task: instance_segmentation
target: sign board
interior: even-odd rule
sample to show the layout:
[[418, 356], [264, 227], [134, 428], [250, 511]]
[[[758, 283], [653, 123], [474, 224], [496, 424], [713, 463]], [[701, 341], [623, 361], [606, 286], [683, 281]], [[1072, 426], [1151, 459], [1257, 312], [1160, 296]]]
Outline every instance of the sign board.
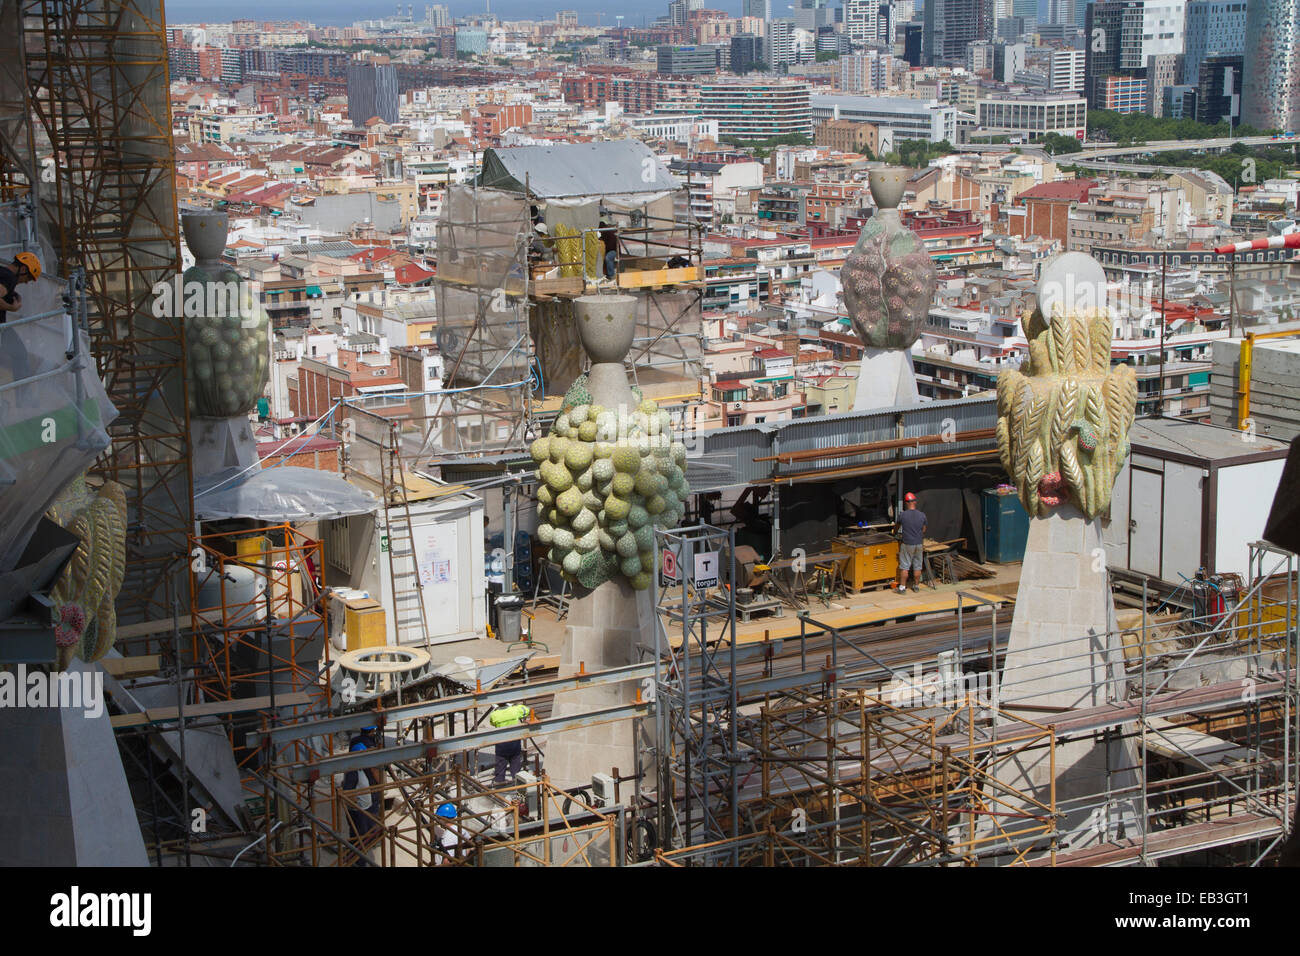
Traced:
[[663, 578], [668, 581], [679, 581], [679, 572], [676, 552], [669, 548], [663, 549], [661, 569]]
[[696, 588], [715, 587], [718, 583], [719, 552], [711, 551], [694, 554], [694, 569], [693, 582]]

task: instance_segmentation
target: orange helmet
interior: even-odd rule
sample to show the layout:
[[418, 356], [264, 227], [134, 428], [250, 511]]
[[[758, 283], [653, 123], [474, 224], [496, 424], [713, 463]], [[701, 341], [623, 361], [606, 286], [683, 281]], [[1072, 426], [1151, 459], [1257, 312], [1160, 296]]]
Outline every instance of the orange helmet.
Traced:
[[39, 279], [42, 273], [42, 267], [40, 262], [36, 255], [30, 252], [21, 252], [14, 257], [14, 261], [25, 267], [34, 280]]

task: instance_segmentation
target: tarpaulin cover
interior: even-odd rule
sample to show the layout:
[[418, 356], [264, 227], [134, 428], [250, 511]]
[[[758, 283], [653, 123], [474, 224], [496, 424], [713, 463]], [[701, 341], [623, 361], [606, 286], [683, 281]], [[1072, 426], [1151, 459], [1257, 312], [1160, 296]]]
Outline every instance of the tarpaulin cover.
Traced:
[[490, 149], [484, 154], [480, 185], [529, 195], [539, 199], [555, 199], [588, 196], [619, 196], [625, 204], [630, 196], [677, 190], [679, 183], [645, 144], [634, 139], [602, 142]]
[[0, 572], [13, 570], [45, 511], [66, 484], [91, 465], [110, 442], [105, 428], [117, 415], [96, 372], [88, 338], [83, 332], [72, 338], [72, 322], [63, 311], [64, 282], [48, 277], [18, 287], [23, 308], [0, 325]]
[[375, 496], [349, 483], [337, 474], [293, 466], [281, 466], [242, 474], [240, 468], [232, 468], [195, 478], [195, 517], [200, 520], [244, 518], [274, 522], [334, 518], [375, 512], [382, 504]]

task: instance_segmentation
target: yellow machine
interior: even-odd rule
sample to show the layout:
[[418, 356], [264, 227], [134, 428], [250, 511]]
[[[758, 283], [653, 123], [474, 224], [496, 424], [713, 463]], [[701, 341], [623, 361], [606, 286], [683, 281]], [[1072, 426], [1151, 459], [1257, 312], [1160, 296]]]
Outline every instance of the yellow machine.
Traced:
[[878, 532], [845, 534], [832, 539], [831, 549], [834, 553], [846, 555], [848, 559], [845, 563], [844, 578], [847, 586], [855, 591], [883, 582], [893, 581], [897, 577], [899, 554], [899, 542], [891, 535]]

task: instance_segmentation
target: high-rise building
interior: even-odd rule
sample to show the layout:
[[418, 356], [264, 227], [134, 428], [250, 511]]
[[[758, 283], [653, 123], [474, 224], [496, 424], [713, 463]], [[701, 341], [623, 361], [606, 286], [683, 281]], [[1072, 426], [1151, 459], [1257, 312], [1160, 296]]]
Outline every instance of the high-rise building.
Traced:
[[903, 57], [908, 66], [917, 67], [922, 64], [923, 37], [923, 24], [915, 22], [905, 22], [901, 26], [903, 45], [904, 50]]
[[1300, 131], [1300, 0], [1247, 0], [1246, 44], [1242, 88], [1242, 123], [1261, 129], [1279, 129], [1285, 131]]
[[369, 119], [377, 116], [386, 123], [398, 123], [400, 95], [396, 66], [369, 63], [349, 64], [347, 76], [347, 90], [349, 117], [354, 127], [359, 127]]
[[992, 39], [994, 24], [994, 0], [927, 0], [923, 13], [922, 50], [921, 55], [922, 65], [964, 64], [966, 49], [971, 43]]
[[789, 135], [811, 136], [810, 89], [808, 83], [791, 81], [745, 82], [736, 81], [702, 81], [699, 86], [699, 112], [704, 118], [718, 121], [719, 136], [747, 140], [763, 140]]
[[797, 27], [791, 18], [778, 18], [769, 21], [765, 49], [768, 66], [775, 72], [784, 72], [790, 65], [814, 59], [812, 34]]
[[771, 0], [744, 0], [742, 8], [742, 16], [747, 17], [756, 17], [766, 21], [771, 19], [771, 15], [772, 5]]
[[1150, 116], [1159, 117], [1164, 115], [1163, 94], [1165, 87], [1175, 85], [1183, 70], [1182, 62], [1183, 58], [1182, 54], [1166, 53], [1148, 57], [1146, 74], [1148, 95], [1147, 112]]
[[1241, 83], [1244, 64], [1242, 55], [1207, 56], [1202, 62], [1197, 89], [1195, 117], [1198, 122], [1212, 125], [1222, 122], [1227, 122], [1235, 125], [1240, 119], [1240, 101]]
[[1085, 88], [1086, 54], [1084, 50], [1066, 49], [1053, 49], [1050, 55], [1049, 89], [1053, 91], [1065, 91], [1082, 92]]
[[720, 66], [717, 47], [711, 46], [692, 46], [662, 45], [657, 48], [657, 72], [662, 75], [688, 75], [716, 73]]
[[572, 29], [578, 27], [578, 15], [576, 11], [570, 10], [557, 11], [556, 18], [556, 25], [561, 28]]
[[859, 42], [877, 42], [879, 33], [878, 24], [881, 7], [879, 0], [844, 0], [843, 11], [844, 32], [851, 40]]
[[1027, 54], [1026, 46], [1021, 43], [1003, 43], [992, 44], [992, 61], [993, 79], [999, 82], [1008, 83], [1013, 83], [1017, 72], [1026, 70]]
[[830, 7], [827, 0], [797, 0], [793, 5], [793, 19], [797, 28], [814, 33], [821, 27], [834, 25], [834, 9]]
[[1186, 11], [1185, 52], [1181, 84], [1194, 86], [1198, 85], [1200, 64], [1206, 56], [1243, 54], [1245, 44], [1247, 0], [1189, 0]]
[[1180, 54], [1183, 50], [1186, 0], [1094, 0], [1088, 7], [1085, 33], [1087, 60], [1086, 74], [1087, 94], [1091, 109], [1105, 109], [1101, 102], [1119, 88], [1125, 91], [1122, 99], [1126, 105], [1130, 103], [1129, 95], [1134, 88], [1131, 84], [1110, 85], [1111, 93], [1102, 92], [1111, 77], [1141, 78], [1144, 89], [1150, 58], [1164, 54]]
[[437, 4], [426, 7], [426, 23], [435, 28], [443, 28], [451, 25], [451, 21], [447, 5]]
[[[1073, 25], [1076, 21], [1076, 0], [1049, 0], [1047, 12], [1047, 22], [1053, 24], [1062, 24]], [[1085, 0], [1079, 0], [1081, 6]]]
[[703, 0], [672, 0], [669, 4], [669, 18], [673, 26], [684, 26], [689, 22], [691, 12], [703, 9]]
[[764, 57], [763, 38], [750, 34], [741, 34], [731, 38], [730, 67], [731, 71], [738, 74], [748, 73], [756, 63], [766, 63]]
[[889, 89], [892, 84], [896, 61], [891, 55], [873, 50], [869, 50], [860, 55], [842, 56], [839, 61], [840, 69], [840, 89], [846, 93], [873, 93]]
[[1038, 16], [1038, 0], [1013, 0], [1011, 7], [1011, 16], [1016, 17], [1023, 17], [1032, 22], [1037, 20]]

